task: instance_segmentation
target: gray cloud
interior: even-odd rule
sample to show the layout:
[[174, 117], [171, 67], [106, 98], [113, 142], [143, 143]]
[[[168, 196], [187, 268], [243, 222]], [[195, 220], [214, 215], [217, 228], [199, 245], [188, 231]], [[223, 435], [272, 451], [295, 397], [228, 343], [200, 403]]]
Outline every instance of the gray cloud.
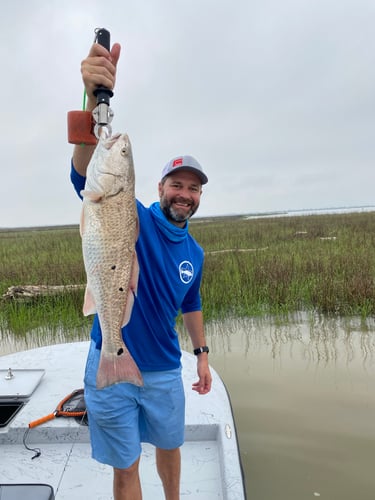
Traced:
[[9, 42], [0, 48], [7, 99], [2, 104], [3, 181], [0, 188], [0, 227], [75, 223], [79, 221], [80, 204], [69, 184], [69, 164], [72, 148], [67, 142], [66, 112], [81, 107], [83, 91], [79, 64], [86, 55], [93, 40], [95, 27], [104, 25], [123, 48], [112, 106], [115, 113], [113, 129], [131, 134], [137, 172], [137, 195], [146, 205], [155, 200], [161, 168], [169, 158], [181, 153], [193, 154], [204, 164], [209, 176], [200, 210], [202, 215], [373, 204], [374, 158], [374, 101], [375, 67], [373, 60], [375, 6], [372, 1], [304, 0], [240, 0], [233, 2], [205, 0], [163, 0], [128, 2], [112, 0], [106, 3], [41, 1], [13, 1], [2, 7], [3, 38]]

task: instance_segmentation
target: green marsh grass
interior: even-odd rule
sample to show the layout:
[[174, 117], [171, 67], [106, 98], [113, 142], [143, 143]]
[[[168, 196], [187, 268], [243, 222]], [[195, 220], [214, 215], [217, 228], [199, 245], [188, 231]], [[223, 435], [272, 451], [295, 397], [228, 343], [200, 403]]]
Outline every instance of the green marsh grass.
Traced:
[[[248, 218], [241, 216], [194, 219], [190, 224], [190, 231], [205, 250], [205, 264], [201, 291], [205, 320], [218, 319], [229, 316], [260, 316], [301, 311], [308, 311], [345, 316], [356, 315], [367, 317], [375, 314], [375, 214], [370, 212], [358, 213], [265, 218]], [[0, 295], [4, 294], [8, 287], [16, 285], [68, 285], [85, 283], [78, 226], [0, 231]], [[30, 330], [39, 328], [87, 331], [92, 319], [82, 316], [83, 290], [77, 290], [50, 297], [42, 297], [28, 301], [0, 301], [0, 329], [20, 334]]]

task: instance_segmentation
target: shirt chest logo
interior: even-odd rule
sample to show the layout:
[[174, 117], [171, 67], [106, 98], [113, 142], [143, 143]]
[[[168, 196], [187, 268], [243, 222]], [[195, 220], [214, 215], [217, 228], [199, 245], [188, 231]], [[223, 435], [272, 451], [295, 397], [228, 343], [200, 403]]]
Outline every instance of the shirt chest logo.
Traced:
[[192, 263], [189, 261], [182, 261], [179, 266], [179, 274], [181, 281], [185, 284], [187, 284], [191, 282], [193, 278], [194, 274], [194, 269]]

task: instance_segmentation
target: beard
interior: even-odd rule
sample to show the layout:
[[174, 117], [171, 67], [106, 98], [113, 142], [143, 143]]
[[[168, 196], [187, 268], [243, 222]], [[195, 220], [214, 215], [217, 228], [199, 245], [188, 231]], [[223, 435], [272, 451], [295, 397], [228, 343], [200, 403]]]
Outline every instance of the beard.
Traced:
[[169, 221], [174, 222], [181, 223], [186, 222], [197, 210], [200, 204], [192, 205], [190, 203], [190, 207], [188, 211], [182, 212], [173, 208], [172, 204], [179, 201], [186, 203], [186, 201], [180, 200], [175, 198], [171, 200], [167, 200], [163, 195], [160, 199], [160, 206], [164, 214]]

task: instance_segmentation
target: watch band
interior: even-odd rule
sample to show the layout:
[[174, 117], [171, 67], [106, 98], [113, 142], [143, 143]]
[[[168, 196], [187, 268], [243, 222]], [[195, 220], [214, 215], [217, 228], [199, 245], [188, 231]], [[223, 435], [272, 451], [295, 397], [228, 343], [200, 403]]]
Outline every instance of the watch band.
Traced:
[[198, 355], [204, 352], [209, 353], [209, 349], [208, 346], [202, 346], [196, 349], [194, 349], [194, 355]]

